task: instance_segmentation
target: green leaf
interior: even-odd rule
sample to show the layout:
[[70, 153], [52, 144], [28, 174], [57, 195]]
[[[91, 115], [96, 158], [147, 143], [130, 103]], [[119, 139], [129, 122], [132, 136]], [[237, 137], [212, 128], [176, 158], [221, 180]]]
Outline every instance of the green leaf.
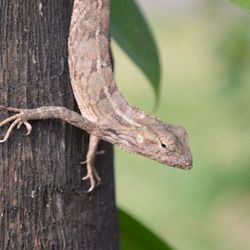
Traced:
[[144, 226], [134, 218], [129, 215], [125, 212], [120, 209], [118, 210], [119, 216], [120, 238], [120, 250], [151, 250], [155, 249], [160, 250], [174, 250], [170, 246], [165, 243], [157, 236], [147, 228]]
[[127, 54], [133, 61], [144, 73], [149, 80], [156, 96], [157, 100], [158, 100], [160, 88], [160, 64], [156, 45], [151, 32], [140, 10], [134, 1], [135, 0], [111, 0], [111, 35], [118, 44]]
[[247, 10], [250, 11], [250, 0], [230, 0], [236, 3]]

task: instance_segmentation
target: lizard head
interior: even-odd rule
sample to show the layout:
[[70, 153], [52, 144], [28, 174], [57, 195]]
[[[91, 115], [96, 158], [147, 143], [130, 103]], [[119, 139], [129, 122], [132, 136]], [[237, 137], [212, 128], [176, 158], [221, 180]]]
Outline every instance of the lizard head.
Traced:
[[156, 133], [158, 133], [156, 140], [158, 144], [158, 159], [154, 159], [162, 163], [175, 167], [183, 169], [192, 169], [192, 154], [188, 142], [188, 135], [185, 129], [181, 127], [173, 125], [167, 124], [161, 124], [157, 129], [153, 128], [151, 129]]
[[190, 148], [188, 144], [188, 136], [186, 131], [184, 128], [177, 126], [163, 123], [159, 121], [158, 122], [134, 129], [134, 130], [127, 133], [126, 136], [131, 143], [129, 148], [124, 148], [128, 150], [148, 157], [161, 163], [171, 166], [183, 169], [192, 169], [192, 156]]

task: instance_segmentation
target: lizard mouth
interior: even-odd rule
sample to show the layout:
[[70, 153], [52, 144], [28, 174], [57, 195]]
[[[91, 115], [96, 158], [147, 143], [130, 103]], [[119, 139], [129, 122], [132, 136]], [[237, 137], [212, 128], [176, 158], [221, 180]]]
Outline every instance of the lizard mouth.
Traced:
[[192, 161], [190, 162], [184, 162], [184, 163], [180, 165], [180, 163], [178, 166], [178, 164], [173, 167], [177, 167], [183, 169], [188, 170], [192, 169]]
[[169, 162], [168, 160], [161, 163], [167, 164], [166, 165], [181, 169], [188, 170], [192, 169], [193, 163], [192, 165], [193, 161], [192, 163], [192, 157], [189, 159], [178, 159], [180, 160], [176, 162], [176, 159], [175, 161], [171, 161]]
[[192, 169], [193, 164], [192, 163], [192, 159], [190, 160], [181, 160], [180, 158], [180, 160], [176, 162], [177, 161], [169, 161], [169, 158], [168, 160], [164, 159], [165, 160], [160, 160], [156, 158], [151, 157], [156, 161], [168, 166], [180, 169], [188, 170]]
[[189, 170], [192, 169], [192, 162], [183, 162], [185, 163], [181, 163], [173, 164], [165, 163], [166, 165], [176, 168], [185, 170]]

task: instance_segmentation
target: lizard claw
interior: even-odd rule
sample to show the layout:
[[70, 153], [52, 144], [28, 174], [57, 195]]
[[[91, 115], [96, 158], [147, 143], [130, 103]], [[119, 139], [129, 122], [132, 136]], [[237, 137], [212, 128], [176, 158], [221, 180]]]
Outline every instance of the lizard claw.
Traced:
[[18, 112], [18, 114], [12, 116], [8, 118], [7, 118], [1, 122], [0, 123], [0, 127], [1, 127], [11, 122], [11, 123], [3, 139], [1, 141], [0, 139], [0, 143], [7, 141], [11, 133], [15, 127], [16, 126], [18, 130], [24, 124], [26, 127], [27, 131], [26, 135], [28, 135], [31, 133], [32, 129], [32, 127], [30, 123], [25, 120], [25, 114], [23, 109], [19, 109], [10, 107], [8, 108], [0, 106], [1, 109], [5, 109], [12, 112]]
[[27, 131], [25, 135], [27, 136], [28, 135], [32, 132], [32, 127], [30, 123], [26, 121], [24, 122], [19, 122], [17, 126], [17, 129], [20, 129], [23, 124], [26, 126]]
[[30, 123], [26, 121], [27, 122], [22, 123], [26, 126], [27, 131], [26, 136], [30, 135], [32, 131], [32, 127]]
[[99, 185], [100, 185], [101, 181], [101, 179], [98, 174], [94, 166], [91, 162], [87, 161], [83, 162], [80, 164], [85, 164], [86, 162], [87, 166], [87, 174], [81, 179], [84, 180], [88, 180], [89, 178], [90, 185], [89, 189], [85, 192], [88, 193], [89, 193], [94, 190], [93, 189]]

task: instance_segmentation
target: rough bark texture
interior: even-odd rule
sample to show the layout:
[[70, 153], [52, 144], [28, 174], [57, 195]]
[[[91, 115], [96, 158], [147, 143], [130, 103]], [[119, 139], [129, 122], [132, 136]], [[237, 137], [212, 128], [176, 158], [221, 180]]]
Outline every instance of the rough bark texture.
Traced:
[[[87, 188], [81, 180], [85, 169], [78, 164], [85, 159], [88, 136], [80, 130], [57, 120], [52, 121], [32, 121], [33, 129], [31, 136], [24, 136], [25, 130], [23, 128], [14, 132], [6, 143], [0, 145], [0, 249], [81, 249], [94, 250], [118, 249], [116, 214], [114, 198], [114, 187], [112, 163], [112, 148], [109, 144], [102, 142], [100, 146], [106, 153], [97, 157], [97, 168], [102, 178], [102, 184], [90, 194], [83, 193]], [[63, 106], [73, 109], [74, 105], [74, 98], [70, 87], [67, 62], [67, 46], [68, 32], [72, 2], [68, 0], [39, 1], [33, 0], [0, 0], [0, 105], [28, 108], [32, 108], [51, 105]], [[1, 120], [7, 117], [7, 113], [1, 110], [0, 115]], [[2, 135], [7, 129], [0, 129]]]

